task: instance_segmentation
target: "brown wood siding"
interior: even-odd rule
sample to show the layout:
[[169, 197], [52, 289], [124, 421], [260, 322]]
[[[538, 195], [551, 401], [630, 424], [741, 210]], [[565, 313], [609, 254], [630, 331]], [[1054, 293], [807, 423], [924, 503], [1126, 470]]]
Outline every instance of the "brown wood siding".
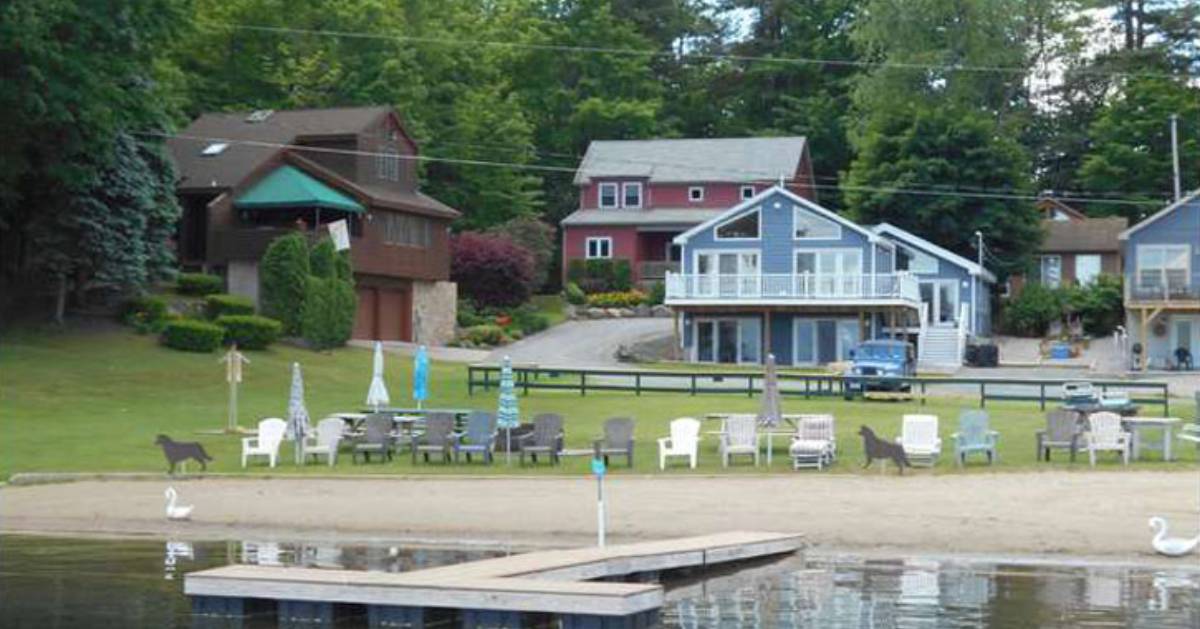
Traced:
[[450, 272], [450, 260], [448, 230], [450, 222], [446, 220], [429, 218], [431, 225], [431, 239], [429, 247], [416, 247], [387, 244], [384, 239], [382, 214], [397, 211], [371, 207], [371, 218], [363, 223], [362, 236], [352, 241], [352, 261], [356, 271], [369, 274], [429, 280], [448, 280]]
[[[415, 146], [407, 137], [392, 115], [380, 116], [376, 122], [362, 131], [358, 137], [358, 148], [366, 154], [357, 156], [358, 175], [354, 180], [369, 185], [392, 189], [403, 192], [415, 192], [417, 187], [416, 164], [415, 159], [404, 159], [403, 156], [415, 156], [417, 152]], [[395, 150], [401, 157], [399, 182], [378, 177], [375, 153], [382, 153], [389, 149]], [[389, 137], [394, 131], [397, 137], [394, 141]]]
[[356, 180], [357, 156], [353, 153], [357, 148], [356, 138], [351, 137], [326, 140], [304, 140], [303, 145], [325, 150], [297, 150], [296, 153], [326, 168], [351, 181]]

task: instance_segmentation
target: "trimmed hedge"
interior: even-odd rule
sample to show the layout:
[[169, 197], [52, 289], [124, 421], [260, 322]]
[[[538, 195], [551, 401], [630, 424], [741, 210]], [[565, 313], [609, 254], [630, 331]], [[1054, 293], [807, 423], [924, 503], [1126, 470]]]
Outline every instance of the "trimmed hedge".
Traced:
[[237, 315], [224, 315], [217, 318], [215, 323], [223, 328], [225, 332], [224, 339], [226, 343], [235, 343], [241, 348], [253, 350], [264, 349], [278, 340], [282, 332], [282, 324], [278, 321], [264, 316], [239, 314]]
[[255, 315], [254, 303], [248, 298], [240, 295], [222, 294], [206, 296], [206, 316], [213, 320], [226, 315]]
[[120, 318], [123, 323], [132, 327], [140, 334], [161, 332], [169, 317], [167, 302], [160, 297], [147, 295], [129, 300], [123, 305]]
[[566, 287], [564, 289], [564, 297], [569, 304], [576, 305], [585, 305], [587, 302], [587, 296], [579, 286], [579, 285], [572, 281], [567, 283]]
[[224, 287], [224, 282], [220, 276], [202, 273], [182, 273], [177, 276], [176, 289], [180, 294], [202, 296], [221, 292]]
[[177, 350], [200, 352], [212, 352], [220, 347], [225, 335], [225, 329], [218, 325], [202, 321], [184, 319], [167, 323], [163, 331], [162, 339], [165, 345]]
[[632, 289], [632, 268], [628, 259], [572, 259], [568, 264], [567, 276], [569, 281], [576, 283], [585, 293], [616, 292], [623, 292]]

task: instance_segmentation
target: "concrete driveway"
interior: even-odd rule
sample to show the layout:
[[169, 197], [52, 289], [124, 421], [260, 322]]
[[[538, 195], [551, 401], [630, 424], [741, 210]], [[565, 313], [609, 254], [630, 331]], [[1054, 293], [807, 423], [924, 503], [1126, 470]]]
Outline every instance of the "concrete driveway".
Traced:
[[525, 339], [493, 351], [488, 357], [488, 361], [500, 361], [506, 354], [516, 363], [533, 363], [543, 366], [576, 367], [610, 367], [620, 364], [614, 356], [619, 345], [626, 345], [671, 335], [672, 318], [629, 318], [568, 321]]

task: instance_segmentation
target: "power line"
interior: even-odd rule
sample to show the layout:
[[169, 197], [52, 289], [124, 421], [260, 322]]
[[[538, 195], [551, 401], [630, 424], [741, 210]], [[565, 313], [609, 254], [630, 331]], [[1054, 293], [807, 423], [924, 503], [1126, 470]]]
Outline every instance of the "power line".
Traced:
[[[134, 135], [171, 139], [189, 140], [277, 149], [292, 149], [302, 151], [357, 156], [376, 157], [477, 166], [518, 169], [549, 173], [576, 174], [577, 168], [570, 167], [462, 158], [419, 155], [408, 155], [351, 149], [344, 149], [242, 139], [165, 133], [161, 132], [141, 132]], [[999, 192], [978, 192], [950, 190], [872, 186], [832, 185], [812, 183], [812, 187], [819, 189], [848, 190], [896, 194], [1035, 201], [1042, 197], [1034, 195]], [[1133, 205], [1162, 205], [1158, 202], [1129, 199], [1113, 199], [1078, 197], [1056, 197], [1065, 201]], [[720, 169], [709, 167], [708, 171], [713, 172], [755, 175], [753, 180], [772, 180], [761, 171], [743, 171], [739, 169]], [[704, 166], [685, 164], [674, 164], [696, 170], [706, 170]], [[624, 164], [630, 160], [603, 160], [607, 163]], [[672, 165], [662, 162], [654, 162], [655, 165]]]
[[[604, 54], [632, 57], [663, 58], [673, 59], [684, 58], [724, 61], [859, 68], [888, 68], [953, 72], [1030, 74], [1032, 69], [1022, 67], [955, 64], [933, 64], [887, 61], [871, 61], [850, 59], [756, 56], [725, 53], [678, 52], [597, 46], [582, 46], [559, 44], [544, 44], [390, 34], [320, 29], [306, 29], [213, 21], [198, 21], [199, 26], [280, 34], [309, 35], [346, 38], [384, 40], [450, 46], [482, 46], [550, 52]], [[1113, 71], [1099, 68], [1073, 68], [1064, 70], [1064, 74], [1121, 78], [1154, 78], [1174, 80], [1189, 77], [1180, 74]]]

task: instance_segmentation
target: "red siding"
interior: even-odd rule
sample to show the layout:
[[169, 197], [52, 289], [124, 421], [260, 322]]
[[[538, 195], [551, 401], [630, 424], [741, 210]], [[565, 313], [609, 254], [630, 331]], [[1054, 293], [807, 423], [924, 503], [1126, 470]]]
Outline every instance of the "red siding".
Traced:
[[636, 268], [639, 261], [637, 247], [637, 232], [635, 227], [621, 227], [565, 227], [563, 231], [563, 271], [565, 280], [569, 260], [586, 258], [586, 241], [588, 237], [599, 236], [607, 236], [612, 238], [612, 259], [626, 259], [630, 261], [636, 276]]

